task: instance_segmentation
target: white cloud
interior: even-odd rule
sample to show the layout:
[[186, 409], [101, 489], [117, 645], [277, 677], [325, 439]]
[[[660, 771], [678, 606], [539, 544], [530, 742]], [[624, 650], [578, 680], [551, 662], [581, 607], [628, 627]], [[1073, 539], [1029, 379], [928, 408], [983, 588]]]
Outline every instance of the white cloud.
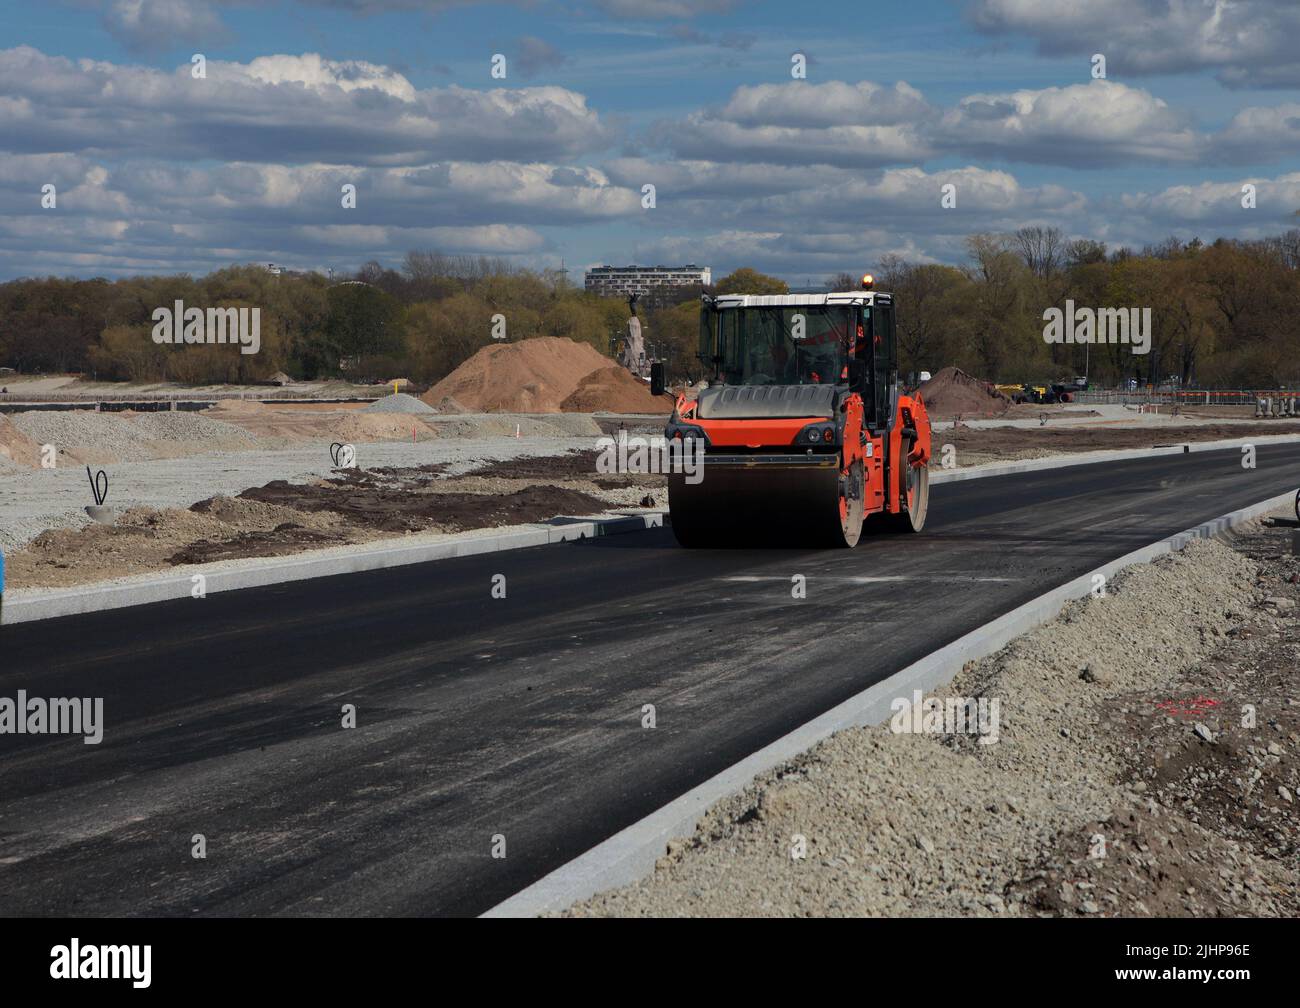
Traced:
[[362, 61], [338, 61], [325, 59], [313, 52], [300, 55], [273, 55], [255, 58], [243, 67], [237, 64], [220, 64], [232, 72], [242, 74], [253, 81], [272, 85], [299, 84], [320, 94], [336, 88], [342, 91], [373, 90], [407, 103], [417, 100], [417, 91], [404, 76], [385, 67]]
[[854, 84], [838, 81], [815, 84], [804, 81], [793, 81], [789, 83], [739, 87], [717, 114], [716, 118], [746, 127], [771, 126], [802, 128], [822, 128], [836, 126], [877, 125], [911, 123], [931, 116], [934, 110], [915, 88], [901, 81], [890, 87], [866, 81]]
[[1215, 136], [1215, 148], [1220, 160], [1250, 163], [1260, 163], [1300, 154], [1300, 103], [1289, 103], [1271, 107], [1249, 107], [1238, 112], [1224, 129]]
[[[1254, 228], [1273, 233], [1295, 225], [1295, 214], [1300, 208], [1300, 171], [1270, 178], [1248, 177], [1233, 181], [1178, 185], [1153, 193], [1139, 193], [1120, 197], [1120, 203], [1126, 212], [1138, 215], [1154, 227], [1213, 225], [1227, 229]], [[1243, 185], [1254, 184], [1256, 206], [1252, 209], [1243, 208]]]
[[170, 74], [148, 68], [46, 55], [29, 47], [0, 51], [0, 91], [8, 97], [0, 106], [0, 148], [18, 151], [117, 152], [184, 160], [201, 159], [388, 164], [419, 164], [454, 153], [460, 160], [547, 160], [567, 157], [608, 144], [612, 134], [580, 94], [558, 87], [476, 90], [457, 87], [416, 89], [400, 74], [362, 61], [328, 61], [315, 54], [264, 56], [245, 64], [208, 61], [206, 79], [193, 79], [188, 63]]
[[739, 0], [595, 0], [595, 6], [611, 16], [636, 19], [690, 18], [699, 14], [724, 12], [734, 7]]
[[203, 0], [113, 0], [104, 14], [104, 24], [108, 31], [126, 47], [134, 51], [152, 51], [180, 44], [222, 44], [230, 35], [219, 18]]
[[811, 165], [863, 168], [922, 163], [936, 157], [983, 157], [1074, 167], [1100, 167], [1133, 161], [1190, 163], [1211, 158], [1209, 139], [1195, 130], [1188, 117], [1146, 91], [1105, 79], [1061, 87], [969, 95], [944, 112], [933, 107], [916, 89], [902, 81], [889, 88], [872, 82], [809, 84], [805, 82], [739, 88], [722, 107], [700, 110], [674, 122], [660, 122], [651, 130], [651, 140], [686, 160], [746, 162], [784, 166]]
[[[297, 166], [237, 163], [197, 167], [154, 162], [130, 162], [108, 168], [78, 155], [0, 155], [0, 270], [9, 265], [24, 273], [46, 257], [78, 255], [77, 263], [98, 262], [111, 274], [125, 262], [142, 263], [152, 255], [173, 260], [157, 269], [211, 269], [235, 260], [318, 264], [325, 257], [350, 268], [366, 258], [389, 259], [415, 247], [435, 247], [447, 252], [512, 256], [536, 254], [550, 244], [538, 227], [572, 226], [618, 220], [641, 213], [639, 193], [617, 186], [596, 169], [561, 165], [451, 162], [391, 169], [314, 164]], [[345, 211], [340, 204], [340, 186], [347, 180], [358, 186], [357, 209]], [[53, 211], [40, 208], [41, 186], [48, 182], [57, 186], [58, 206]], [[81, 255], [94, 248], [93, 261]]]
[[332, 246], [353, 256], [361, 249], [371, 249], [384, 254], [395, 248], [428, 247], [467, 253], [487, 253], [502, 255], [535, 252], [546, 246], [543, 237], [532, 229], [502, 225], [486, 225], [470, 227], [387, 227], [368, 225], [341, 225], [310, 225], [298, 229], [297, 234], [316, 246]]
[[920, 245], [909, 237], [884, 228], [864, 228], [848, 231], [840, 230], [812, 232], [805, 230], [724, 230], [689, 236], [673, 236], [638, 244], [635, 249], [634, 261], [653, 262], [693, 262], [713, 264], [715, 281], [727, 272], [741, 265], [792, 278], [798, 284], [808, 280], [815, 284], [823, 282], [829, 275], [846, 270], [852, 272], [875, 266], [884, 255], [895, 254], [913, 261], [927, 262], [934, 260]]
[[796, 167], [694, 161], [656, 162], [645, 159], [619, 159], [608, 166], [612, 180], [634, 189], [642, 180], [656, 183], [659, 210], [669, 217], [679, 213], [686, 220], [706, 212], [715, 219], [769, 221], [786, 226], [841, 223], [847, 218], [931, 228], [937, 220], [947, 228], [954, 213], [941, 205], [942, 186], [953, 184], [962, 216], [969, 220], [975, 215], [988, 227], [993, 219], [1018, 213], [1070, 214], [1085, 210], [1088, 201], [1078, 193], [1056, 185], [1023, 187], [1011, 173], [972, 166], [928, 172], [918, 167], [894, 168], [866, 172], [822, 166]]
[[978, 30], [995, 35], [1024, 35], [1035, 40], [1043, 53], [1053, 55], [1075, 54], [1085, 59], [1095, 53], [1106, 54], [1110, 74], [1160, 74], [1214, 69], [1227, 86], [1300, 87], [1300, 6], [1290, 0], [970, 0], [966, 14]]
[[1027, 162], [1084, 167], [1110, 166], [1130, 160], [1194, 162], [1203, 156], [1206, 140], [1192, 129], [1185, 116], [1148, 92], [1107, 80], [1093, 80], [1085, 84], [1003, 93], [970, 95], [944, 114], [935, 136], [944, 149]]

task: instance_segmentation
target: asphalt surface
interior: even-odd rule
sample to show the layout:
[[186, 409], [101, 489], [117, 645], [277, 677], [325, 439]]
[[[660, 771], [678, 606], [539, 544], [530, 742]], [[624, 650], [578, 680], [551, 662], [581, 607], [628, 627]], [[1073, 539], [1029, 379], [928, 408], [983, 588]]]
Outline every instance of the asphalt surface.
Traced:
[[[323, 579], [0, 629], [0, 697], [103, 697], [106, 728], [101, 745], [85, 745], [79, 736], [0, 735], [0, 913], [8, 915], [466, 915], [480, 912], [729, 765], [872, 683], [1051, 587], [1148, 542], [1300, 485], [1300, 445], [1260, 447], [1256, 470], [1243, 470], [1237, 450], [1093, 465], [933, 486], [929, 525], [921, 536], [867, 535], [855, 551], [684, 551], [667, 530]], [[642, 705], [656, 705], [657, 728], [642, 728]], [[795, 574], [807, 577], [807, 599], [790, 597]], [[494, 574], [506, 575], [506, 599], [491, 598]], [[356, 728], [341, 727], [343, 705], [356, 705]], [[206, 839], [206, 859], [191, 857], [195, 833]], [[492, 857], [494, 837], [504, 837], [506, 857]]]

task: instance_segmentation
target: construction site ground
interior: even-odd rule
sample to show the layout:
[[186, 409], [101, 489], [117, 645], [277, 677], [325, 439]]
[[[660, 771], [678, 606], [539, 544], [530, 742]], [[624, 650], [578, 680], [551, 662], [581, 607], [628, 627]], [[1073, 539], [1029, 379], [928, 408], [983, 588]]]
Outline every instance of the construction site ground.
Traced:
[[2, 374], [0, 378], [0, 402], [35, 400], [68, 401], [93, 401], [99, 399], [156, 398], [254, 397], [279, 395], [312, 398], [374, 397], [392, 390], [392, 385], [365, 385], [338, 379], [314, 381], [292, 381], [284, 385], [261, 384], [220, 384], [196, 386], [167, 381], [141, 382], [97, 380], [73, 374]]
[[[614, 509], [667, 506], [666, 482], [661, 475], [602, 477], [596, 470], [596, 437], [622, 428], [647, 435], [662, 429], [658, 417], [578, 414], [411, 414], [348, 408], [231, 403], [202, 413], [131, 414], [44, 412], [0, 417], [0, 491], [0, 549], [6, 554], [8, 587], [54, 589], [162, 571], [183, 565], [275, 556], [416, 536], [432, 537]], [[933, 465], [941, 465], [943, 446], [952, 444], [957, 468], [1089, 451], [1300, 432], [1300, 421], [1239, 419], [1118, 426], [1103, 413], [1062, 411], [1046, 423], [991, 426], [936, 422]], [[92, 524], [83, 510], [92, 500], [84, 463], [106, 470], [110, 481], [109, 505], [118, 513], [113, 526]], [[335, 441], [356, 445], [356, 469], [337, 471], [328, 447]], [[57, 467], [39, 468], [40, 445], [55, 444]]]
[[[573, 454], [574, 443], [502, 440], [489, 444], [465, 443], [457, 453], [438, 452], [435, 445], [424, 446], [424, 458], [442, 456], [438, 461], [412, 461], [392, 445], [370, 445], [359, 451], [361, 467], [332, 471], [329, 457], [296, 460], [318, 471], [286, 478], [271, 467], [285, 458], [246, 460], [217, 474], [185, 459], [189, 473], [179, 479], [174, 468], [149, 473], [173, 503], [168, 506], [138, 504], [126, 507], [112, 525], [91, 523], [74, 509], [51, 517], [65, 520], [61, 527], [47, 526], [7, 554], [7, 579], [10, 588], [60, 588], [217, 561], [276, 556], [382, 540], [432, 539], [469, 530], [506, 527], [568, 515], [594, 515], [617, 509], [665, 506], [667, 493], [660, 476], [597, 475], [594, 449], [585, 446]], [[251, 467], [260, 468], [264, 481], [243, 486]], [[78, 487], [86, 482], [84, 472], [63, 474]], [[29, 530], [48, 520], [26, 515]], [[134, 464], [136, 475], [159, 462]], [[202, 491], [206, 482], [210, 494], [186, 501]]]

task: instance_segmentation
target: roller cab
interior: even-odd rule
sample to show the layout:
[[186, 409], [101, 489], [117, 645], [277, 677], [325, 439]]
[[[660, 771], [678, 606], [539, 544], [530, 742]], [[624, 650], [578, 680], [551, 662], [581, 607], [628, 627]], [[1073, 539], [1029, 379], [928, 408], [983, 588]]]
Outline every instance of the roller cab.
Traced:
[[669, 475], [670, 522], [680, 544], [689, 547], [789, 545], [854, 547], [868, 522], [911, 533], [922, 530], [928, 505], [928, 464], [931, 447], [930, 423], [920, 398], [901, 395], [898, 381], [893, 296], [869, 290], [823, 294], [704, 296], [701, 307], [700, 356], [712, 378], [695, 400], [679, 397], [665, 434], [694, 451], [703, 450], [703, 465], [693, 478], [679, 471]]

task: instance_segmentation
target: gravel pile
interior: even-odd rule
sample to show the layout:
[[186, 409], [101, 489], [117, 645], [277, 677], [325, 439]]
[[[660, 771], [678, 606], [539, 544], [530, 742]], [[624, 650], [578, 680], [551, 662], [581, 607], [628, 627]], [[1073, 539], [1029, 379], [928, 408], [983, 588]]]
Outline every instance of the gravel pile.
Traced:
[[559, 414], [540, 416], [517, 414], [467, 414], [441, 417], [426, 418], [425, 423], [442, 437], [458, 438], [513, 437], [517, 433], [524, 438], [585, 437], [600, 436], [600, 427], [590, 415], [569, 415]]
[[12, 424], [39, 445], [51, 444], [63, 451], [75, 449], [86, 460], [141, 461], [152, 457], [151, 437], [129, 419], [113, 414], [88, 411], [28, 411], [11, 416]]
[[418, 398], [405, 393], [396, 393], [380, 399], [373, 403], [363, 408], [362, 412], [376, 413], [433, 414], [439, 412]]
[[[544, 418], [534, 417], [530, 419], [542, 421], [554, 432], [560, 435], [583, 436], [598, 436], [601, 432], [600, 426], [591, 415], [580, 413], [547, 414]], [[658, 426], [661, 434], [663, 424]]]
[[130, 421], [148, 438], [157, 441], [203, 446], [205, 450], [237, 450], [257, 447], [257, 441], [250, 433], [238, 426], [195, 413], [178, 411], [169, 412], [141, 413]]
[[[710, 810], [692, 838], [673, 841], [650, 878], [577, 904], [569, 915], [694, 916], [777, 915], [959, 916], [1039, 913], [1014, 884], [1063, 838], [1085, 857], [1095, 823], [1138, 798], [1127, 790], [1126, 747], [1102, 722], [1101, 710], [1124, 693], [1157, 696], [1208, 655], [1253, 605], [1256, 564], [1219, 542], [1196, 542], [1181, 554], [1133, 570], [1108, 586], [1108, 597], [1072, 603], [1056, 621], [1019, 638], [996, 655], [971, 665], [940, 696], [981, 697], [1000, 702], [999, 742], [982, 746], [974, 735], [893, 733], [888, 725], [839, 733]], [[799, 836], [806, 840], [806, 858], [790, 856]]]

